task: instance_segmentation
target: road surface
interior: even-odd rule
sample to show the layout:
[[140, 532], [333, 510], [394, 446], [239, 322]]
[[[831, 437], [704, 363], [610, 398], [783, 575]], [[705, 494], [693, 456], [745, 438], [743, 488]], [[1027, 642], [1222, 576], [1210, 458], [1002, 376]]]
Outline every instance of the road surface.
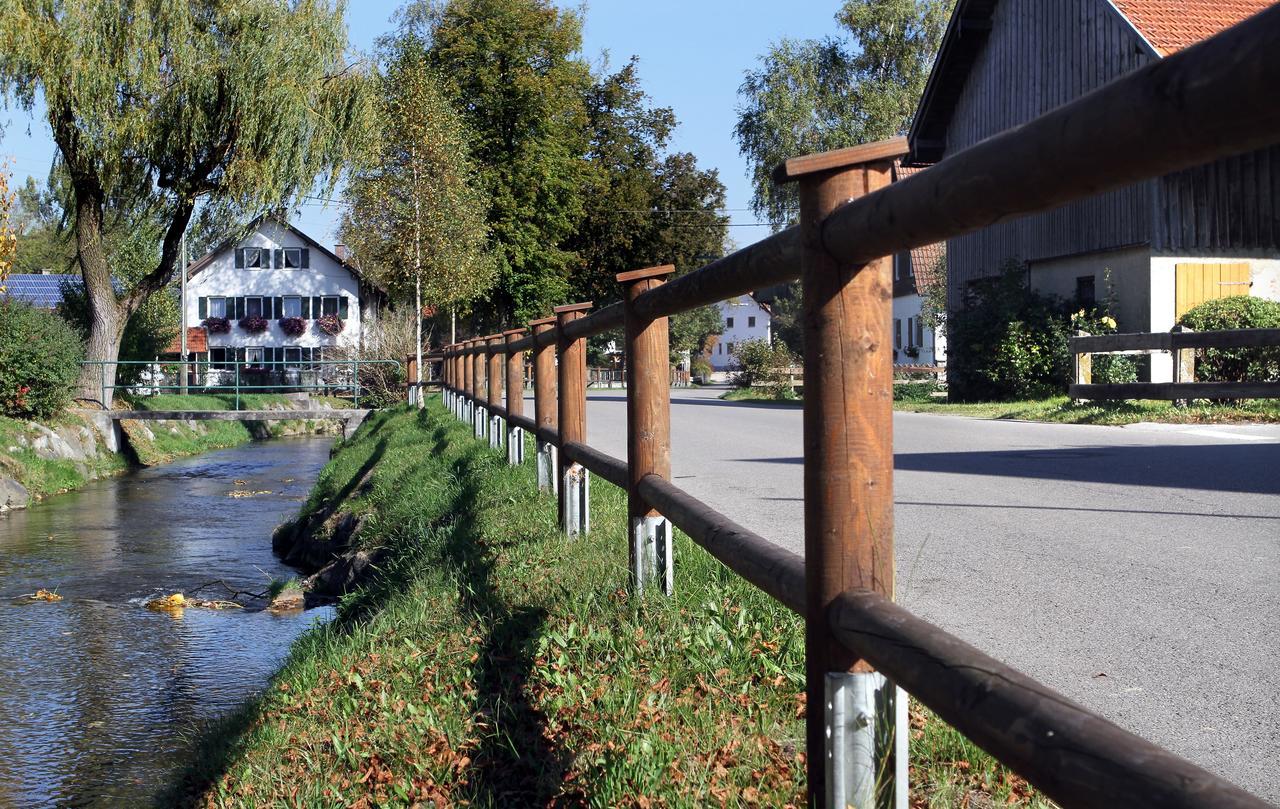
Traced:
[[[918, 614], [1118, 723], [1275, 802], [1280, 794], [1280, 428], [1143, 425], [1122, 428], [980, 420], [951, 416], [900, 413], [895, 416], [895, 514], [899, 601]], [[673, 479], [676, 484], [771, 541], [802, 553], [801, 411], [793, 406], [720, 402], [715, 390], [674, 390], [672, 396]], [[587, 440], [596, 448], [625, 459], [625, 402], [620, 391], [590, 391]]]

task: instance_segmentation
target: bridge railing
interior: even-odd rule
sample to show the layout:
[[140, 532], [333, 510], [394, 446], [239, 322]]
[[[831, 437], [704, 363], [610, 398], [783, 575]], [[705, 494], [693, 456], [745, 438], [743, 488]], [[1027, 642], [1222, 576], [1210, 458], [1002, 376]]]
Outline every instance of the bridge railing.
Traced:
[[[533, 433], [540, 487], [556, 490], [561, 527], [572, 537], [589, 531], [589, 480], [591, 473], [627, 490], [632, 588], [672, 592], [672, 522], [730, 568], [805, 618], [808, 778], [812, 806], [872, 806], [890, 790], [879, 775], [891, 773], [900, 806], [906, 797], [905, 701], [880, 678], [885, 675], [1063, 806], [1190, 807], [1264, 807], [1265, 803], [1226, 781], [1118, 727], [893, 603], [891, 265], [888, 256], [1164, 174], [1280, 141], [1280, 5], [1193, 47], [1149, 65], [1029, 123], [994, 137], [890, 186], [891, 161], [906, 150], [900, 139], [789, 160], [774, 173], [776, 181], [799, 183], [800, 224], [680, 277], [668, 265], [620, 274], [626, 300], [590, 312], [591, 303], [565, 305], [521, 328], [448, 346], [442, 363], [446, 404], [516, 463], [524, 462], [523, 432]], [[670, 471], [668, 316], [799, 277], [802, 281], [805, 333], [804, 459], [805, 557], [781, 549], [672, 485]], [[622, 326], [625, 331], [628, 427], [626, 461], [586, 445], [586, 337]], [[523, 369], [525, 352], [533, 355], [534, 417], [523, 413]]]
[[[99, 368], [100, 402], [109, 409], [116, 393], [122, 391], [139, 397], [167, 392], [234, 395], [234, 408], [241, 409], [241, 394], [264, 393], [309, 392], [353, 398], [353, 406], [358, 407], [362, 391], [361, 372], [375, 367], [400, 366], [399, 361], [387, 359], [344, 359], [340, 360], [284, 360], [252, 362], [240, 361], [141, 361], [137, 360], [85, 361], [83, 366]], [[109, 383], [108, 379], [119, 379], [122, 368], [135, 378], [125, 383]], [[107, 373], [113, 367], [115, 374]]]

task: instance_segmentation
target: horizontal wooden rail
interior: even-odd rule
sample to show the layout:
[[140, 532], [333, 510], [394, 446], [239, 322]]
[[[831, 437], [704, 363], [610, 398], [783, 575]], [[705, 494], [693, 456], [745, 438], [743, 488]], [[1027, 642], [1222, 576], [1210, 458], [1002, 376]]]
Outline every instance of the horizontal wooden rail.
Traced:
[[963, 734], [1066, 807], [1115, 807], [1261, 809], [1270, 805], [1209, 772], [1097, 716], [1090, 711], [922, 619], [877, 593], [854, 589], [838, 597], [829, 615], [835, 636]]
[[570, 462], [576, 462], [607, 481], [624, 490], [627, 486], [628, 474], [626, 461], [611, 456], [585, 444], [574, 442], [564, 442], [558, 445], [560, 450]]
[[622, 302], [616, 302], [599, 309], [582, 318], [567, 323], [564, 328], [564, 335], [570, 339], [593, 336], [612, 329], [622, 328], [624, 314]]
[[1280, 398], [1280, 382], [1218, 382], [1150, 383], [1138, 382], [1134, 383], [1095, 384], [1073, 384], [1068, 386], [1068, 396], [1074, 399], [1143, 399], [1166, 400], [1215, 399]]
[[803, 615], [805, 606], [805, 575], [803, 558], [774, 544], [752, 532], [657, 475], [647, 475], [638, 483], [641, 494], [675, 525], [725, 565], [796, 613]]
[[1231, 330], [1136, 333], [1079, 336], [1070, 338], [1069, 345], [1073, 354], [1152, 350], [1169, 350], [1202, 348], [1236, 349], [1240, 348], [1280, 346], [1280, 329], [1233, 329]]

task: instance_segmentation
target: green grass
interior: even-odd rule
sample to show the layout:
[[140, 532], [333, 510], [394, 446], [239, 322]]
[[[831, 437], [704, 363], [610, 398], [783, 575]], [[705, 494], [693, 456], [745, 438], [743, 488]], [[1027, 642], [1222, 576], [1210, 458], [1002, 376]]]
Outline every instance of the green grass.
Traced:
[[[426, 411], [398, 410], [375, 413], [324, 469], [303, 511], [342, 501], [342, 511], [364, 514], [361, 543], [391, 550], [382, 577], [342, 603], [337, 620], [302, 637], [264, 695], [205, 734], [191, 766], [165, 801], [216, 807], [287, 806], [526, 805], [659, 806], [804, 804], [803, 635], [800, 620], [678, 534], [675, 598], [628, 596], [624, 493], [600, 481], [592, 489], [592, 535], [570, 542], [556, 528], [554, 499], [537, 491], [531, 465], [512, 469], [432, 399]], [[967, 767], [990, 781], [989, 794], [1001, 803], [1011, 796], [1025, 806], [1026, 790], [975, 749], [918, 712], [913, 740], [921, 806], [948, 806], [955, 789], [978, 790], [969, 780], [950, 777]]]
[[[16, 480], [34, 497], [41, 498], [81, 487], [90, 480], [124, 471], [129, 465], [124, 457], [114, 453], [100, 452], [98, 456], [82, 464], [69, 460], [41, 458], [36, 452], [18, 443], [18, 438], [25, 435], [29, 441], [38, 435], [28, 427], [28, 421], [0, 416], [0, 475]], [[65, 415], [53, 419], [45, 425], [55, 429], [59, 426], [92, 427], [75, 416]]]
[[803, 406], [803, 401], [800, 395], [780, 396], [770, 392], [764, 388], [733, 388], [722, 394], [719, 399], [727, 401], [754, 402], [766, 402], [793, 405], [797, 407]]

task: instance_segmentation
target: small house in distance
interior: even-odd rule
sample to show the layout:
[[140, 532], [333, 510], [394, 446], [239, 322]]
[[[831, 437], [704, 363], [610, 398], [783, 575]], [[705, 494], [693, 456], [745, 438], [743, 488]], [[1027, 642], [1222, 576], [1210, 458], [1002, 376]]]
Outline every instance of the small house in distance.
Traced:
[[[922, 318], [924, 294], [928, 289], [939, 286], [945, 287], [945, 243], [935, 243], [897, 254], [893, 258], [893, 356], [895, 365], [936, 367], [944, 364], [946, 359], [946, 340], [944, 330], [926, 326]], [[895, 165], [893, 175], [894, 182], [918, 172], [923, 168]]]
[[298, 364], [336, 358], [340, 352], [360, 346], [362, 330], [374, 319], [383, 294], [364, 280], [352, 264], [288, 223], [263, 216], [250, 225], [245, 235], [220, 245], [187, 267], [186, 323], [202, 327], [207, 333], [207, 354], [190, 358], [210, 360], [214, 369], [232, 367], [236, 363], [250, 367], [269, 367], [273, 363]]
[[724, 330], [711, 350], [709, 360], [714, 371], [719, 374], [733, 370], [736, 364], [734, 353], [735, 347], [748, 340], [759, 339], [771, 343], [771, 313], [767, 305], [760, 302], [750, 294], [735, 297], [717, 304], [724, 322]]
[[[1139, 183], [1040, 214], [1000, 223], [946, 242], [948, 310], [959, 310], [976, 279], [997, 275], [1009, 261], [1025, 262], [1031, 288], [1060, 296], [1084, 307], [1112, 298], [1121, 332], [1167, 332], [1182, 313], [1205, 300], [1233, 295], [1254, 295], [1280, 300], [1280, 148], [1275, 146]], [[1269, 7], [1272, 0], [958, 0], [911, 128], [909, 164], [929, 165], [1071, 101], [1123, 75], [1190, 46]], [[1168, 354], [1152, 357], [1151, 381], [1169, 381], [1173, 373]]]

